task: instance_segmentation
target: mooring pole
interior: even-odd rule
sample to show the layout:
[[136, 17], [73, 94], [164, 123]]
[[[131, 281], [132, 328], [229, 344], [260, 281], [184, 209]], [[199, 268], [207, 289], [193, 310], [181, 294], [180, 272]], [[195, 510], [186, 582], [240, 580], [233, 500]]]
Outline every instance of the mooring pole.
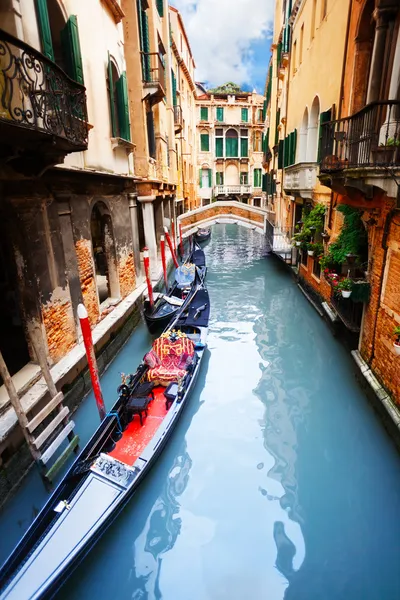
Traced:
[[96, 358], [95, 355], [92, 337], [92, 333], [87, 311], [83, 304], [79, 304], [77, 312], [81, 327], [88, 363], [93, 389], [97, 406], [101, 421], [106, 417], [106, 410], [102, 394]]
[[172, 242], [170, 236], [166, 227], [164, 227], [164, 230], [168, 245], [169, 246], [172, 257], [175, 267], [176, 268], [178, 268], [179, 267], [173, 247]]
[[153, 290], [151, 282], [150, 269], [150, 265], [149, 252], [147, 247], [145, 247], [143, 251], [144, 263], [146, 279], [147, 287], [148, 288], [149, 302], [152, 309], [154, 305], [154, 303]]
[[168, 293], [168, 280], [166, 264], [165, 242], [165, 237], [166, 236], [162, 235], [160, 237], [161, 255], [163, 272], [166, 290]]

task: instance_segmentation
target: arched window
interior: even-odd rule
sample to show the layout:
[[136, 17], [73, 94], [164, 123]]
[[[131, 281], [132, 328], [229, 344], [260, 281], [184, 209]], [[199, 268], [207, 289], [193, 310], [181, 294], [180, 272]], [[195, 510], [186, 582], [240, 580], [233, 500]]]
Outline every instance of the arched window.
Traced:
[[239, 152], [238, 143], [238, 135], [237, 131], [231, 128], [226, 133], [226, 157], [238, 157], [238, 150]]
[[119, 297], [119, 288], [116, 257], [115, 244], [111, 216], [107, 207], [103, 202], [98, 202], [93, 206], [91, 218], [91, 232], [97, 291], [100, 303], [104, 302], [107, 298], [111, 297], [115, 298]]
[[307, 162], [316, 162], [317, 160], [319, 121], [320, 109], [319, 98], [316, 96], [313, 101], [311, 108], [308, 128], [307, 151]]
[[307, 159], [307, 148], [308, 126], [308, 109], [306, 106], [303, 116], [299, 137], [299, 143], [298, 158], [296, 162], [305, 162]]
[[261, 152], [262, 150], [262, 145], [261, 132], [259, 131], [255, 131], [254, 133], [254, 137], [253, 148], [254, 152]]
[[204, 129], [202, 129], [200, 135], [200, 151], [205, 152], [209, 152], [210, 150], [209, 134], [208, 130]]

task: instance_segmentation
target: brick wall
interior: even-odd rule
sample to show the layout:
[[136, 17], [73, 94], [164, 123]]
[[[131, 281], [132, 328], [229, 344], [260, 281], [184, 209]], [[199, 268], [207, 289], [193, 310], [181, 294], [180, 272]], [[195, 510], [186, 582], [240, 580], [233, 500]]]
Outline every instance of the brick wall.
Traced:
[[299, 271], [299, 275], [300, 279], [304, 279], [317, 293], [327, 301], [330, 301], [332, 291], [331, 287], [324, 277], [322, 271], [319, 279], [313, 275], [313, 267], [314, 261], [313, 257], [307, 256], [307, 269], [304, 265], [300, 265]]
[[132, 252], [128, 253], [128, 252], [120, 257], [118, 261], [118, 272], [119, 276], [120, 290], [121, 298], [124, 298], [133, 291], [136, 285], [136, 277], [134, 259]]
[[183, 218], [181, 221], [183, 228], [201, 221], [215, 217], [218, 215], [222, 216], [227, 215], [234, 215], [257, 223], [264, 224], [264, 217], [263, 215], [242, 207], [223, 206], [215, 204], [201, 212]]
[[86, 239], [81, 239], [76, 242], [75, 246], [83, 298], [84, 303], [87, 310], [90, 322], [93, 325], [97, 323], [100, 318], [98, 297], [92, 255], [92, 248], [91, 241]]
[[57, 299], [42, 306], [42, 317], [46, 332], [47, 341], [49, 354], [52, 360], [56, 362], [60, 359], [73, 347], [76, 342], [76, 332], [71, 301], [68, 297], [63, 299]]

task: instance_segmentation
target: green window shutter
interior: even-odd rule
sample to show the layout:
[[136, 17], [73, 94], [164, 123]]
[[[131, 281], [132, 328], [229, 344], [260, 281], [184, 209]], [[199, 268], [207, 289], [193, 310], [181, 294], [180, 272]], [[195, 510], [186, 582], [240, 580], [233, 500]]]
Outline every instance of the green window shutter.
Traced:
[[162, 17], [164, 16], [164, 11], [163, 0], [156, 0], [157, 10], [161, 18]]
[[61, 38], [63, 57], [66, 65], [66, 69], [69, 76], [80, 84], [84, 84], [83, 69], [82, 60], [79, 37], [77, 18], [75, 15], [71, 15], [61, 33]]
[[295, 129], [293, 133], [292, 150], [292, 164], [295, 164], [296, 162], [296, 156], [297, 138], [297, 129]]
[[238, 157], [238, 138], [228, 138], [227, 136], [226, 141], [226, 157]]
[[242, 108], [241, 111], [241, 121], [244, 122], [248, 122], [248, 109], [246, 108]]
[[200, 120], [203, 121], [208, 121], [208, 107], [201, 107], [200, 110]]
[[199, 187], [202, 188], [202, 169], [200, 169], [199, 172]]
[[208, 171], [208, 180], [209, 186], [211, 189], [212, 185], [212, 171], [210, 168]]
[[220, 122], [223, 122], [224, 120], [224, 109], [221, 107], [217, 107], [216, 112], [216, 120]]
[[257, 188], [261, 187], [261, 169], [254, 169], [253, 178], [253, 183], [255, 188]]
[[289, 136], [286, 136], [284, 142], [284, 149], [283, 166], [284, 168], [288, 166], [290, 164], [289, 159]]
[[208, 152], [209, 150], [209, 134], [202, 134], [200, 135], [201, 143], [201, 151], [205, 151]]
[[323, 147], [323, 138], [322, 140], [324, 128], [322, 127], [323, 125], [331, 120], [332, 110], [333, 109], [329, 109], [329, 110], [321, 113], [320, 115], [319, 134], [318, 147], [317, 162], [321, 162], [321, 155]]
[[215, 139], [215, 146], [216, 150], [215, 150], [217, 159], [218, 158], [223, 157], [223, 138], [219, 138], [221, 137]]
[[279, 69], [281, 62], [282, 47], [282, 43], [280, 42], [279, 41], [277, 48], [277, 70]]
[[248, 138], [241, 138], [241, 157], [248, 157]]
[[283, 158], [284, 142], [283, 140], [279, 140], [278, 147], [278, 169], [282, 169], [283, 167]]
[[112, 137], [117, 137], [117, 125], [115, 111], [114, 109], [115, 105], [114, 91], [112, 73], [112, 65], [110, 55], [108, 52], [108, 68], [109, 90], [110, 109], [111, 125]]
[[130, 132], [129, 109], [129, 105], [127, 84], [126, 73], [124, 72], [118, 80], [116, 84], [117, 98], [118, 117], [120, 133], [120, 137], [128, 141], [131, 139]]
[[140, 0], [138, 0], [138, 5], [139, 9], [138, 13], [140, 36], [141, 45], [141, 49], [146, 55], [142, 55], [142, 73], [144, 81], [150, 81], [151, 68], [150, 61], [150, 56], [147, 55], [150, 51], [150, 42], [149, 31], [148, 16], [146, 12], [141, 9], [141, 4]]
[[263, 174], [262, 177], [262, 191], [266, 192], [267, 190], [267, 185], [266, 187], [267, 181], [267, 174]]
[[177, 106], [177, 86], [175, 74], [173, 70], [171, 68], [172, 84], [172, 88], [173, 102], [173, 106]]
[[36, 10], [41, 41], [42, 49], [43, 54], [53, 61], [55, 60], [53, 48], [49, 19], [46, 0], [36, 0]]
[[268, 150], [269, 144], [269, 140], [270, 130], [268, 126], [267, 132], [265, 138], [265, 152], [269, 151]]

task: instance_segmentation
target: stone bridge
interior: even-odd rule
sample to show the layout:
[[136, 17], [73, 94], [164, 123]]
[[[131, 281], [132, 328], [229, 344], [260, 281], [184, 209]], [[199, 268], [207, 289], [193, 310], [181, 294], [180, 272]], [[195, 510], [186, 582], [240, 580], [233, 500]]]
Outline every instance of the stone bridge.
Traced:
[[185, 237], [195, 232], [197, 228], [204, 227], [217, 223], [233, 223], [256, 230], [263, 234], [265, 233], [266, 229], [267, 213], [264, 209], [247, 205], [243, 203], [235, 201], [216, 201], [210, 204], [185, 213], [178, 218], [178, 222], [182, 225], [182, 230]]

